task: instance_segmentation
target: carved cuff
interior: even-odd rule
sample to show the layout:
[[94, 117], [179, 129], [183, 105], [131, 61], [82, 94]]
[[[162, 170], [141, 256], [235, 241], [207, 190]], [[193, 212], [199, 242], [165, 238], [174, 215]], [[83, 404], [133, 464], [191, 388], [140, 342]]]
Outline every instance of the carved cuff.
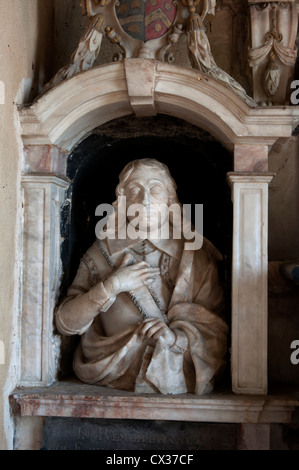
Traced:
[[84, 334], [91, 325], [93, 321], [92, 319], [87, 325], [86, 325], [80, 329], [76, 329], [70, 328], [67, 326], [66, 326], [58, 312], [56, 315], [56, 325], [58, 329], [63, 335], [70, 336], [75, 334], [80, 335]]
[[114, 302], [116, 298], [115, 296], [113, 297], [109, 297], [104, 286], [103, 282], [100, 282], [100, 283], [90, 289], [88, 293], [88, 296], [90, 300], [98, 304], [100, 311], [105, 312], [107, 311]]
[[180, 353], [184, 353], [187, 351], [188, 345], [188, 339], [185, 334], [185, 333], [180, 330], [172, 330], [176, 337], [174, 344], [169, 348], [172, 350]]

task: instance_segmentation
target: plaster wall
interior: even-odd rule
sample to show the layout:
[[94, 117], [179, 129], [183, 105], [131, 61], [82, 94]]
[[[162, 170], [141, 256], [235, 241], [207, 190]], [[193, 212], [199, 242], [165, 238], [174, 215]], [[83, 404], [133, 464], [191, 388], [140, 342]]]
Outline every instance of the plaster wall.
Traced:
[[13, 449], [13, 425], [10, 415], [8, 398], [18, 379], [19, 317], [19, 281], [21, 273], [20, 254], [20, 228], [21, 210], [20, 175], [22, 164], [22, 148], [16, 115], [16, 105], [30, 102], [51, 74], [51, 55], [53, 22], [53, 0], [0, 0], [0, 11], [1, 38], [0, 47], [0, 79], [4, 85], [5, 90], [4, 97], [0, 105], [0, 203], [1, 225], [0, 256], [1, 261], [0, 280], [0, 340], [4, 346], [4, 356], [0, 362], [0, 449]]

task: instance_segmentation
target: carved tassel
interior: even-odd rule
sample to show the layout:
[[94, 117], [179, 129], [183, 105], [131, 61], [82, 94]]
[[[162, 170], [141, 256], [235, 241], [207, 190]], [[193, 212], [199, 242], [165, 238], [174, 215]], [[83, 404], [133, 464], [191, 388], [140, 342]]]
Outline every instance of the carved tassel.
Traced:
[[91, 19], [83, 35], [80, 39], [78, 47], [72, 55], [70, 63], [60, 69], [52, 79], [43, 88], [41, 95], [64, 80], [73, 76], [75, 74], [87, 70], [92, 67], [100, 51], [101, 45], [105, 22], [103, 14], [98, 14]]
[[217, 66], [212, 55], [209, 42], [205, 32], [205, 28], [202, 19], [200, 15], [196, 13], [193, 0], [188, 1], [189, 16], [187, 22], [187, 36], [188, 48], [191, 62], [193, 67], [205, 73], [209, 72]]
[[265, 74], [264, 81], [264, 85], [265, 93], [266, 93], [268, 97], [274, 96], [276, 93], [278, 89], [280, 82], [280, 70], [278, 66], [276, 65], [275, 60], [275, 55], [273, 52], [270, 54], [270, 58]]
[[189, 6], [189, 16], [187, 22], [187, 31], [189, 32], [197, 30], [205, 30], [202, 20], [199, 14], [197, 14], [194, 6], [193, 4], [190, 8]]

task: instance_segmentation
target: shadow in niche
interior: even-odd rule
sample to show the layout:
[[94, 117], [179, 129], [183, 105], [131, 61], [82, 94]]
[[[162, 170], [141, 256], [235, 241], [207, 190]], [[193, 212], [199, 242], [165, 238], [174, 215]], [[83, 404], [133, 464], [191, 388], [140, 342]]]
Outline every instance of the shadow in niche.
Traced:
[[[222, 252], [223, 260], [219, 266], [226, 292], [226, 319], [230, 325], [230, 292], [232, 229], [232, 214], [231, 193], [226, 180], [226, 173], [232, 170], [232, 156], [221, 144], [191, 125], [173, 118], [158, 117], [163, 131], [158, 136], [151, 126], [154, 122], [150, 119], [138, 120], [140, 132], [136, 132], [136, 137], [124, 137], [133, 134], [113, 131], [111, 136], [108, 129], [100, 128], [86, 139], [73, 151], [68, 160], [68, 176], [72, 182], [69, 189], [68, 198], [62, 212], [62, 252], [63, 276], [61, 290], [61, 298], [63, 298], [76, 273], [81, 258], [95, 240], [95, 226], [100, 217], [95, 217], [95, 208], [102, 203], [112, 203], [115, 199], [115, 190], [120, 172], [127, 163], [135, 159], [149, 157], [156, 158], [168, 166], [178, 188], [178, 196], [181, 203], [188, 204], [204, 204], [204, 235]], [[61, 367], [61, 377], [72, 375], [71, 360], [72, 352], [77, 343], [77, 338], [64, 338]], [[172, 132], [167, 131], [163, 132], [164, 123], [171, 124]], [[224, 376], [223, 381], [230, 381], [229, 370]], [[155, 126], [160, 125], [155, 118]]]

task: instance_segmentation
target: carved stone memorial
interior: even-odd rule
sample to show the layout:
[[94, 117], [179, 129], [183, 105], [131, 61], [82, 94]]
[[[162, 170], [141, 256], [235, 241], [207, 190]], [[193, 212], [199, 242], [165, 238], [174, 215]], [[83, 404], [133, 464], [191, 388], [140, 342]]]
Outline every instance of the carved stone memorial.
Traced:
[[147, 158], [130, 162], [121, 172], [116, 192], [117, 199], [109, 212], [109, 207], [103, 207], [110, 214], [98, 223], [96, 229], [96, 241], [84, 255], [74, 280], [56, 314], [56, 325], [63, 335], [80, 335], [81, 339], [74, 356], [73, 365], [76, 374], [83, 382], [141, 393], [179, 394], [188, 392], [201, 395], [212, 391], [215, 379], [220, 376], [225, 364], [227, 326], [223, 318], [224, 296], [218, 273], [217, 262], [221, 256], [217, 249], [188, 223], [183, 207], [177, 199], [176, 186], [167, 167], [156, 160]]

